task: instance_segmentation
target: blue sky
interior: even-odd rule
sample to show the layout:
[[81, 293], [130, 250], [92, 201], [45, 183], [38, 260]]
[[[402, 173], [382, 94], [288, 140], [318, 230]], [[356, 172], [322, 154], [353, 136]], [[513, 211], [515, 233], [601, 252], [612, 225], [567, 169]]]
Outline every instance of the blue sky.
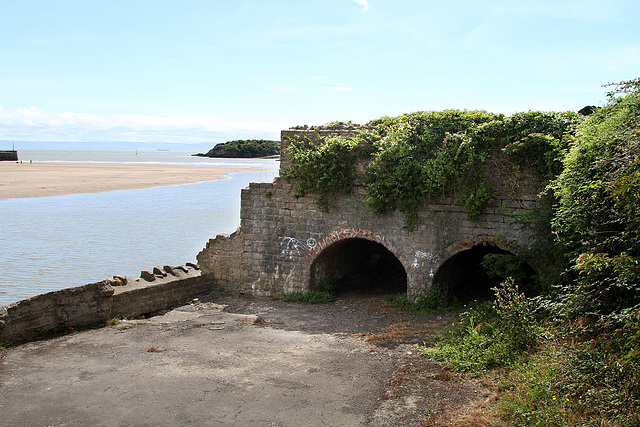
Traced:
[[640, 3], [636, 0], [437, 1], [423, 0], [77, 0], [0, 0], [0, 140], [31, 141], [111, 141], [218, 142], [241, 138], [279, 138], [279, 131], [294, 125], [317, 125], [336, 120], [364, 123], [372, 119], [423, 110], [478, 109], [507, 114], [526, 110], [576, 111], [586, 105], [603, 105], [606, 89], [601, 85], [640, 76]]

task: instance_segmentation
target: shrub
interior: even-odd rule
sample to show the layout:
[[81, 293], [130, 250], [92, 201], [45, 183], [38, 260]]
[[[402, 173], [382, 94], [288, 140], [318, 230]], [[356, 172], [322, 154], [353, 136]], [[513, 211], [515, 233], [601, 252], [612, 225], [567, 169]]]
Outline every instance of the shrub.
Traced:
[[579, 137], [571, 148], [564, 162], [564, 170], [553, 183], [552, 187], [558, 200], [558, 204], [553, 221], [554, 230], [572, 263], [570, 280], [558, 286], [560, 317], [576, 318], [586, 313], [608, 316], [640, 303], [640, 232], [638, 226], [640, 218], [640, 126], [640, 78], [623, 84], [619, 88], [626, 96], [619, 97], [616, 92], [611, 93], [608, 104], [591, 115], [580, 129]]
[[495, 295], [494, 301], [473, 306], [461, 316], [460, 324], [448, 333], [450, 334], [433, 347], [422, 349], [424, 353], [436, 359], [449, 363], [457, 371], [478, 375], [494, 367], [507, 366], [514, 362], [525, 352], [532, 349], [537, 341], [536, 336], [538, 328], [533, 316], [534, 308], [530, 300], [519, 292], [512, 279], [508, 279], [494, 289]]
[[562, 359], [561, 353], [555, 352], [552, 348], [548, 348], [527, 360], [515, 363], [512, 368], [499, 384], [499, 389], [504, 393], [498, 403], [497, 408], [503, 420], [507, 421], [509, 426], [520, 426], [524, 427], [535, 426], [565, 426], [576, 425], [576, 417], [569, 397], [560, 393], [554, 386], [561, 369]]
[[640, 425], [640, 353], [637, 346], [640, 341], [640, 308], [627, 312], [621, 319], [623, 326], [589, 340], [571, 340], [551, 341], [543, 350], [528, 360], [516, 364], [500, 383], [499, 387], [504, 393], [498, 405], [502, 417], [513, 426], [541, 426], [552, 425], [583, 426], [596, 425], [635, 426]]

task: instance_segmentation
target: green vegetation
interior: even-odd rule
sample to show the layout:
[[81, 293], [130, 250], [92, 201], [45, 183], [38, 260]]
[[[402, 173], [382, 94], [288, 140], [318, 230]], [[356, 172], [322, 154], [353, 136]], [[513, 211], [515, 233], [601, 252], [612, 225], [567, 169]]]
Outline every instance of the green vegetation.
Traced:
[[[640, 105], [640, 79], [625, 84], [610, 96], [608, 105], [592, 114], [581, 129], [581, 136], [565, 158], [565, 167], [552, 187], [558, 200], [558, 206], [553, 223], [554, 230], [558, 235], [564, 251], [572, 262], [570, 279], [557, 288], [557, 294], [562, 296], [562, 311], [558, 314], [572, 319], [590, 313], [615, 322], [615, 317], [625, 310], [637, 307], [640, 302], [638, 287], [640, 280], [640, 226]], [[627, 96], [617, 97], [619, 91], [631, 91]]]
[[549, 113], [535, 112], [521, 113], [508, 117], [480, 111], [447, 110], [439, 112], [418, 112], [395, 117], [386, 117], [373, 121], [353, 139], [338, 137], [324, 139], [318, 136], [315, 142], [305, 137], [290, 140], [287, 154], [293, 165], [283, 173], [283, 177], [296, 179], [295, 195], [316, 194], [319, 206], [323, 209], [329, 209], [335, 196], [339, 194], [349, 195], [355, 178], [356, 163], [360, 158], [366, 162], [365, 173], [362, 182], [367, 190], [366, 203], [373, 212], [381, 214], [397, 209], [405, 213], [407, 229], [413, 229], [418, 220], [418, 213], [428, 201], [442, 195], [452, 195], [468, 209], [470, 218], [476, 219], [493, 199], [494, 190], [483, 169], [488, 159], [497, 158], [517, 169], [528, 169], [543, 182], [560, 171], [562, 154], [567, 150], [582, 116], [574, 113]]
[[197, 154], [197, 156], [205, 157], [236, 158], [248, 158], [272, 156], [280, 154], [280, 141], [262, 140], [258, 140], [252, 139], [250, 140], [235, 140], [217, 144], [217, 145], [205, 154]]
[[541, 296], [530, 299], [519, 293], [512, 279], [495, 289], [496, 297], [492, 303], [475, 306], [462, 315], [460, 324], [448, 331], [447, 336], [433, 347], [423, 348], [422, 352], [449, 364], [456, 370], [474, 376], [489, 374], [498, 378], [498, 388], [501, 393], [497, 408], [503, 421], [514, 426], [640, 426], [640, 78], [613, 86], [606, 106], [593, 112], [577, 129], [575, 140], [554, 150], [563, 157], [539, 156], [541, 172], [551, 174], [551, 181], [545, 196], [545, 206], [526, 220], [537, 224], [539, 253], [546, 252], [556, 259], [545, 268], [544, 280], [547, 286]]
[[[613, 85], [604, 108], [590, 108], [586, 118], [573, 113], [520, 113], [508, 117], [477, 111], [422, 112], [375, 120], [354, 139], [334, 138], [312, 140], [301, 138], [291, 141], [287, 153], [293, 164], [285, 176], [294, 180], [296, 195], [316, 194], [321, 207], [328, 210], [337, 194], [349, 194], [356, 178], [365, 186], [368, 207], [374, 212], [383, 213], [398, 209], [405, 213], [406, 225], [411, 230], [418, 221], [418, 213], [431, 199], [447, 194], [468, 208], [469, 218], [476, 218], [493, 198], [494, 190], [486, 170], [489, 162], [501, 164], [503, 173], [522, 173], [536, 178], [542, 191], [537, 208], [516, 219], [538, 235], [531, 251], [541, 264], [536, 297], [525, 296], [522, 286], [525, 282], [518, 257], [488, 255], [483, 264], [488, 273], [509, 277], [494, 289], [494, 300], [475, 304], [462, 313], [460, 320], [434, 346], [420, 348], [421, 353], [440, 360], [467, 376], [496, 378], [500, 397], [496, 408], [505, 424], [517, 426], [640, 426], [640, 78]], [[413, 305], [404, 296], [392, 299], [399, 307], [411, 312], [426, 312], [456, 303], [442, 290]], [[365, 162], [364, 174], [357, 178], [355, 173], [357, 161]]]
[[317, 289], [302, 293], [294, 293], [285, 295], [282, 297], [282, 301], [309, 304], [325, 304], [329, 303], [334, 302], [336, 298], [334, 289], [330, 287], [322, 287]]
[[423, 348], [422, 352], [438, 360], [446, 361], [459, 372], [467, 372], [474, 376], [480, 375], [493, 368], [508, 366], [536, 345], [538, 325], [534, 322], [532, 302], [520, 292], [512, 280], [508, 280], [493, 289], [495, 293], [495, 301], [475, 304], [462, 314], [459, 324], [450, 330], [447, 335], [433, 347]]
[[387, 300], [392, 303], [400, 310], [408, 313], [417, 314], [457, 311], [461, 307], [461, 303], [446, 289], [442, 289], [436, 284], [428, 296], [418, 299], [415, 303], [410, 301], [406, 293], [399, 294]]
[[110, 326], [114, 326], [119, 324], [123, 321], [128, 320], [130, 320], [125, 316], [120, 315], [110, 319], [108, 319], [105, 321], [105, 325]]
[[325, 139], [321, 138], [317, 144], [306, 138], [291, 139], [287, 154], [294, 164], [280, 174], [285, 178], [297, 178], [295, 189], [295, 196], [299, 197], [309, 193], [316, 193], [318, 206], [324, 210], [328, 210], [333, 199], [338, 193], [350, 194], [353, 181], [358, 153], [358, 141], [339, 137]]

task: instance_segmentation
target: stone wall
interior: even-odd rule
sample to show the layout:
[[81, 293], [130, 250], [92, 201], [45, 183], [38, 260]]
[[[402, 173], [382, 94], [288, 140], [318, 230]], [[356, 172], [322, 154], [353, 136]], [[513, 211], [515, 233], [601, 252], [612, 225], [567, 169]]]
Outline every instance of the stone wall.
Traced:
[[215, 284], [211, 274], [204, 274], [195, 266], [155, 268], [153, 273], [143, 274], [146, 278], [126, 279], [118, 276], [114, 278], [82, 286], [52, 292], [34, 297], [5, 306], [0, 306], [0, 345], [23, 342], [36, 339], [47, 334], [102, 324], [109, 319], [117, 317], [131, 318], [167, 309], [187, 303], [195, 297], [210, 291]]
[[0, 151], [0, 161], [18, 161], [18, 155], [17, 151], [13, 150], [3, 150], [5, 151]]
[[[536, 188], [528, 188], [526, 177], [520, 177], [520, 182], [515, 187], [507, 183], [496, 183], [499, 194], [494, 203], [475, 221], [471, 221], [465, 208], [455, 203], [455, 196], [443, 197], [425, 207], [420, 214], [420, 222], [411, 233], [404, 228], [404, 215], [397, 211], [383, 215], [373, 214], [365, 204], [365, 189], [357, 185], [349, 197], [339, 196], [330, 212], [323, 212], [317, 207], [314, 195], [295, 197], [292, 182], [279, 177], [272, 183], [253, 183], [241, 193], [241, 227], [231, 236], [220, 236], [211, 240], [197, 258], [203, 271], [211, 272], [221, 285], [232, 292], [259, 295], [279, 295], [310, 290], [319, 283], [313, 273], [316, 259], [327, 248], [344, 239], [366, 239], [384, 246], [401, 262], [406, 271], [408, 296], [413, 300], [429, 293], [435, 273], [446, 259], [473, 245], [490, 245], [515, 253], [531, 244], [531, 234], [514, 223], [511, 215], [525, 212], [536, 203]], [[317, 135], [328, 136], [341, 133], [335, 130], [292, 129], [282, 132], [282, 142], [285, 149], [290, 138], [301, 135], [315, 139]], [[499, 162], [489, 162], [487, 172], [491, 176], [502, 176]], [[281, 170], [290, 163], [283, 155]], [[365, 165], [360, 164], [357, 169], [361, 174]], [[353, 134], [356, 130], [346, 129], [347, 135]]]

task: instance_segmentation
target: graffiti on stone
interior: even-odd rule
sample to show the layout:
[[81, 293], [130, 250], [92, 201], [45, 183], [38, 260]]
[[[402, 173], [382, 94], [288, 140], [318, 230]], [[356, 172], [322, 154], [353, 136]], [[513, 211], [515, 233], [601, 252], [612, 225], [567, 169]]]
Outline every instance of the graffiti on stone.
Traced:
[[313, 250], [316, 246], [317, 245], [317, 241], [315, 238], [311, 237], [308, 239], [307, 240], [307, 245], [309, 249], [309, 250]]
[[280, 242], [281, 252], [281, 256], [290, 260], [292, 260], [296, 257], [298, 257], [307, 252], [314, 249], [317, 245], [317, 240], [321, 234], [318, 233], [312, 233], [310, 237], [305, 241], [303, 241], [293, 237], [283, 237]]
[[293, 237], [283, 237], [280, 244], [281, 248], [281, 256], [290, 260], [293, 260], [295, 257], [300, 255], [301, 251], [306, 252], [308, 249], [307, 244]]
[[415, 252], [415, 253], [413, 261], [411, 265], [414, 268], [419, 268], [420, 266], [420, 261], [424, 259], [426, 259], [429, 261], [433, 262], [437, 262], [438, 257], [435, 254], [419, 250]]
[[[353, 228], [349, 228], [333, 232], [324, 236], [320, 233], [310, 233], [310, 237], [305, 240], [288, 236], [280, 238], [281, 257], [291, 260], [303, 256], [306, 261], [311, 263], [314, 258], [326, 248], [339, 241], [352, 238], [360, 238], [370, 240], [380, 244], [393, 251], [394, 255], [398, 256], [392, 244], [383, 236], [370, 230]], [[422, 253], [426, 256], [430, 256], [430, 254]]]

